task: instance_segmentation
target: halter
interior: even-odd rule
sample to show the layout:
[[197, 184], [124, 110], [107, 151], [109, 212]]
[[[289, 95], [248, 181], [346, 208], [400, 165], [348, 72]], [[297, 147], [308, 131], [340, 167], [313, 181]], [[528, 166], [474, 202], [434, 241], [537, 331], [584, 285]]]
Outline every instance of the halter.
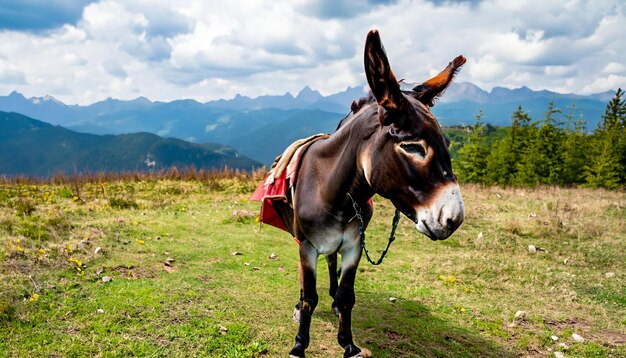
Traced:
[[395, 214], [392, 221], [392, 229], [388, 241], [387, 245], [385, 249], [382, 253], [380, 257], [376, 262], [372, 260], [366, 247], [365, 240], [365, 224], [362, 217], [361, 213], [361, 209], [356, 202], [348, 192], [347, 195], [352, 202], [353, 207], [355, 211], [355, 217], [360, 221], [359, 228], [360, 243], [361, 247], [365, 253], [367, 259], [370, 264], [375, 265], [380, 265], [386, 255], [391, 244], [395, 239], [395, 232], [399, 222], [401, 216], [401, 212], [397, 209], [395, 210]]

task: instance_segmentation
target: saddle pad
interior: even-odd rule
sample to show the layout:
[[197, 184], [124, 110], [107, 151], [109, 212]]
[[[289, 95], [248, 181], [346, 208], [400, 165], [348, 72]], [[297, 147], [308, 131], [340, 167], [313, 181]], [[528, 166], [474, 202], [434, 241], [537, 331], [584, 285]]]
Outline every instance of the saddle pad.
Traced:
[[276, 158], [266, 178], [257, 188], [250, 198], [250, 200], [261, 202], [260, 222], [276, 227], [289, 233], [289, 231], [279, 216], [274, 207], [274, 202], [279, 201], [289, 204], [287, 196], [287, 191], [291, 189], [296, 183], [298, 170], [302, 156], [308, 147], [314, 142], [320, 139], [328, 138], [329, 134], [316, 134], [316, 135], [296, 141], [289, 146], [282, 155]]

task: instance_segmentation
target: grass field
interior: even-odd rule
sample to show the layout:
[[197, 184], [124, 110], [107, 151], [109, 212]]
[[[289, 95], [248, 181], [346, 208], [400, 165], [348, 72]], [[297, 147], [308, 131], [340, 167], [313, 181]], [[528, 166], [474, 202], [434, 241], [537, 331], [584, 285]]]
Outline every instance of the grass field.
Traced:
[[[206, 356], [226, 357], [287, 356], [298, 327], [290, 315], [299, 296], [296, 243], [287, 234], [268, 226], [261, 227], [241, 209], [256, 215], [260, 204], [246, 200], [260, 179], [241, 176], [201, 180], [133, 180], [70, 184], [0, 184], [0, 356], [164, 356], [173, 357]], [[454, 357], [555, 356], [554, 352], [583, 357], [626, 356], [626, 193], [597, 190], [548, 188], [508, 189], [463, 186], [467, 218], [457, 233], [444, 242], [431, 242], [403, 219], [386, 261], [378, 268], [362, 261], [357, 277], [353, 329], [356, 343], [371, 350], [375, 357]], [[331, 314], [325, 263], [320, 263], [318, 282], [320, 301], [313, 320], [309, 357], [339, 357], [344, 352], [336, 343], [337, 318]], [[392, 215], [391, 204], [375, 197], [375, 216], [368, 232], [368, 244], [373, 253], [384, 248]], [[585, 341], [577, 342], [572, 334], [580, 335]]]

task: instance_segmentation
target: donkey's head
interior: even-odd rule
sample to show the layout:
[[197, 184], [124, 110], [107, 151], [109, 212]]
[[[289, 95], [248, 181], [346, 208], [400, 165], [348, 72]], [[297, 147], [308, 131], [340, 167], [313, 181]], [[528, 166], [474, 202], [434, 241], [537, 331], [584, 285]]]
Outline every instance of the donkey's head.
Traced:
[[365, 71], [371, 91], [378, 105], [379, 128], [375, 132], [361, 158], [361, 164], [368, 183], [378, 194], [391, 200], [396, 207], [415, 222], [417, 230], [433, 240], [443, 240], [450, 236], [461, 224], [464, 218], [464, 205], [457, 179], [453, 173], [448, 149], [449, 141], [445, 138], [441, 127], [431, 112], [429, 107], [434, 105], [434, 100], [447, 88], [456, 72], [466, 61], [463, 56], [458, 56], [440, 74], [408, 91], [402, 90], [391, 69], [377, 30], [373, 30], [368, 33], [365, 48]]

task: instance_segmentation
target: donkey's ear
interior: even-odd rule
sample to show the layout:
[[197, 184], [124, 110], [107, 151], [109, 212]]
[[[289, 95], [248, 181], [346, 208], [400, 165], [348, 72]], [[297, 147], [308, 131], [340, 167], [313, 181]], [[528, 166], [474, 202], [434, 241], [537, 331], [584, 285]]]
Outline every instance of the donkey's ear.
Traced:
[[367, 36], [365, 47], [364, 60], [365, 69], [367, 80], [373, 95], [379, 104], [388, 111], [398, 110], [405, 99], [401, 92], [399, 84], [394, 75], [391, 69], [383, 46], [379, 34], [378, 30], [371, 30]]
[[460, 67], [467, 61], [461, 54], [448, 64], [448, 65], [443, 71], [436, 76], [417, 86], [413, 90], [416, 94], [416, 98], [424, 104], [433, 107], [436, 98], [442, 94], [451, 82], [456, 73], [460, 70]]

